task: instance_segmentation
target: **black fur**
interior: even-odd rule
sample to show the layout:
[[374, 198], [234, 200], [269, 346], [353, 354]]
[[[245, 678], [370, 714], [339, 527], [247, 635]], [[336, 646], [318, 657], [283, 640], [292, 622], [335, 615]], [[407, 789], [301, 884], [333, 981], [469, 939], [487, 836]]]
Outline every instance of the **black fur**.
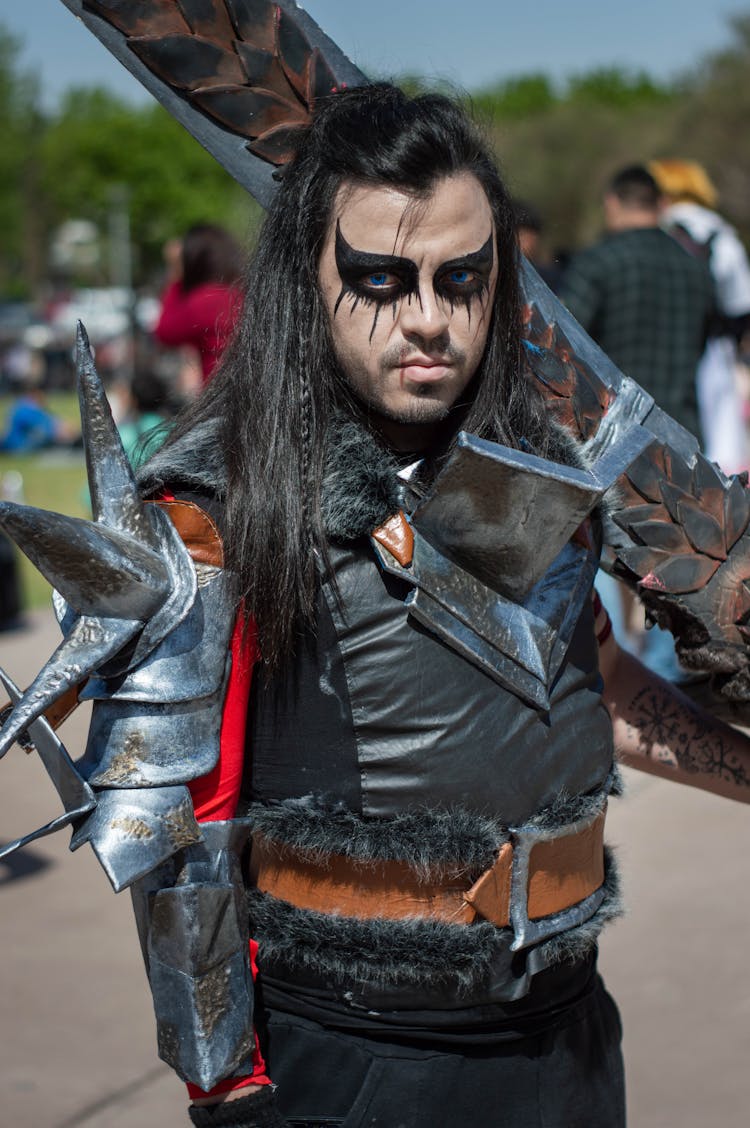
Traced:
[[493, 864], [498, 849], [508, 838], [507, 831], [495, 820], [457, 808], [446, 810], [420, 810], [403, 813], [388, 819], [366, 819], [341, 804], [317, 798], [294, 800], [264, 807], [252, 806], [253, 828], [280, 845], [303, 851], [319, 862], [333, 853], [371, 863], [397, 859], [411, 866], [419, 880], [428, 881], [436, 878], [479, 874]]
[[592, 816], [601, 808], [603, 798], [609, 795], [618, 796], [622, 794], [623, 782], [621, 772], [617, 766], [613, 766], [612, 772], [602, 789], [570, 797], [562, 791], [552, 803], [529, 820], [529, 826], [545, 829], [561, 828]]
[[[369, 819], [357, 814], [340, 802], [312, 796], [304, 799], [250, 807], [254, 828], [279, 845], [302, 851], [318, 862], [332, 854], [344, 855], [368, 864], [397, 859], [412, 867], [418, 880], [427, 882], [436, 878], [468, 875], [472, 881], [493, 864], [500, 846], [509, 839], [509, 830], [496, 819], [460, 808], [411, 810], [387, 819]], [[621, 789], [620, 775], [616, 770], [602, 789], [579, 796], [562, 795], [528, 822], [530, 826], [545, 829], [563, 828], [595, 813], [608, 793], [619, 794]]]
[[321, 499], [323, 524], [327, 534], [335, 540], [352, 540], [368, 535], [398, 510], [401, 504], [398, 476], [399, 466], [392, 453], [379, 443], [371, 431], [360, 425], [352, 418], [337, 415], [328, 430], [327, 437], [325, 466]]
[[140, 470], [137, 476], [139, 487], [144, 496], [153, 495], [167, 488], [174, 491], [187, 490], [210, 494], [222, 500], [226, 492], [226, 468], [224, 455], [219, 438], [219, 426], [217, 420], [209, 420], [199, 424], [188, 434], [175, 443], [156, 453]]
[[[352, 417], [336, 414], [327, 431], [324, 475], [320, 508], [327, 535], [338, 541], [354, 540], [368, 535], [401, 508], [401, 486], [398, 478], [399, 464], [391, 451], [381, 444], [372, 432]], [[221, 500], [225, 497], [227, 476], [225, 457], [221, 447], [218, 424], [214, 419], [199, 424], [187, 435], [155, 454], [139, 471], [137, 483], [145, 496], [153, 495], [166, 488], [179, 491], [199, 491]], [[550, 434], [549, 459], [563, 464], [581, 466], [580, 450], [567, 433], [558, 427], [553, 427]]]
[[604, 898], [597, 912], [587, 921], [573, 928], [560, 933], [543, 942], [540, 947], [549, 966], [565, 962], [575, 962], [592, 950], [605, 924], [623, 914], [623, 908], [619, 873], [611, 848], [604, 847], [605, 865]]
[[[259, 959], [301, 975], [306, 973], [344, 991], [360, 989], [383, 990], [397, 988], [447, 992], [463, 999], [486, 988], [494, 962], [509, 946], [513, 932], [482, 921], [469, 925], [419, 919], [393, 920], [362, 920], [299, 909], [252, 889], [248, 894], [251, 933], [259, 944]], [[539, 945], [548, 965], [575, 960], [591, 951], [604, 924], [621, 912], [618, 881], [612, 855], [606, 852], [605, 899], [596, 914], [588, 921]]]
[[[398, 510], [401, 503], [398, 477], [399, 466], [393, 455], [379, 443], [372, 433], [352, 419], [337, 415], [328, 430], [321, 507], [326, 534], [337, 540], [352, 540], [369, 534]], [[153, 456], [142, 468], [138, 476], [139, 487], [145, 496], [153, 495], [164, 489], [203, 492], [223, 500], [226, 492], [226, 464], [219, 440], [219, 428], [215, 421], [210, 420], [197, 425], [192, 432]]]
[[469, 926], [419, 919], [395, 920], [362, 920], [299, 909], [256, 891], [249, 891], [250, 931], [258, 943], [260, 959], [279, 964], [292, 972], [309, 973], [341, 988], [448, 988], [465, 995], [486, 982], [497, 944], [507, 945], [508, 932], [485, 922]]

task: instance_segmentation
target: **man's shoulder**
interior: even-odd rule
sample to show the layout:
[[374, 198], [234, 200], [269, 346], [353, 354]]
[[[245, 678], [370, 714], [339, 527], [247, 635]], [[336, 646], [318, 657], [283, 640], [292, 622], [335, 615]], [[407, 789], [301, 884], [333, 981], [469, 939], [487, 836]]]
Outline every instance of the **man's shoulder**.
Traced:
[[616, 263], [621, 266], [663, 273], [668, 270], [710, 282], [710, 271], [707, 263], [693, 256], [670, 235], [661, 228], [655, 227], [636, 228], [610, 234], [602, 242], [602, 261], [606, 260], [611, 266]]
[[172, 441], [171, 439], [140, 468], [137, 475], [139, 487], [145, 496], [157, 494], [166, 488], [172, 492], [186, 492], [221, 498], [226, 493], [226, 464], [221, 437], [221, 424], [218, 417], [202, 421]]
[[649, 240], [636, 237], [643, 233], [638, 231], [605, 232], [594, 243], [576, 252], [571, 261], [573, 265], [594, 268], [601, 265], [608, 267], [614, 262], [632, 256], [634, 251], [649, 244]]

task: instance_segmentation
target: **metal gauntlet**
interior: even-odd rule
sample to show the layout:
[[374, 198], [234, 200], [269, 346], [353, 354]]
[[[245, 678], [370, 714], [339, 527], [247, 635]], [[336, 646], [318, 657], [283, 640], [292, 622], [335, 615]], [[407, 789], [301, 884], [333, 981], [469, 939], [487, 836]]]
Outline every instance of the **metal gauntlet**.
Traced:
[[132, 898], [156, 1014], [159, 1055], [182, 1077], [209, 1091], [223, 1077], [252, 1074], [253, 1026], [253, 986], [249, 956], [247, 918], [240, 861], [250, 833], [249, 819], [202, 824], [203, 842], [184, 849], [132, 886]]

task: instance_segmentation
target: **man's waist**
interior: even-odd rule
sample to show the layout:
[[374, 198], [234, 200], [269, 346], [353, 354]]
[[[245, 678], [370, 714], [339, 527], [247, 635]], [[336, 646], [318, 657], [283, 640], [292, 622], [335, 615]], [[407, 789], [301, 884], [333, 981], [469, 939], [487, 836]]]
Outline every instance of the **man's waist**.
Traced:
[[429, 1043], [469, 1046], [493, 1045], [520, 1040], [575, 1020], [579, 1007], [586, 1006], [598, 982], [596, 971], [596, 949], [592, 948], [579, 958], [550, 967], [542, 967], [530, 977], [523, 994], [500, 1001], [485, 997], [481, 1002], [472, 1002], [433, 990], [392, 990], [380, 996], [354, 998], [355, 993], [332, 989], [314, 975], [299, 976], [275, 961], [261, 971], [264, 1007], [308, 1019], [333, 1029], [410, 1044]]
[[605, 874], [603, 839], [606, 800], [602, 794], [601, 804], [579, 821], [565, 826], [543, 827], [532, 824], [510, 830], [492, 865], [473, 880], [465, 875], [428, 877], [409, 862], [356, 857], [335, 853], [307, 851], [259, 833], [254, 833], [249, 875], [250, 883], [260, 892], [302, 910], [358, 920], [430, 920], [463, 926], [487, 920], [499, 928], [513, 928], [513, 950], [522, 949], [585, 921], [595, 913], [602, 899]]

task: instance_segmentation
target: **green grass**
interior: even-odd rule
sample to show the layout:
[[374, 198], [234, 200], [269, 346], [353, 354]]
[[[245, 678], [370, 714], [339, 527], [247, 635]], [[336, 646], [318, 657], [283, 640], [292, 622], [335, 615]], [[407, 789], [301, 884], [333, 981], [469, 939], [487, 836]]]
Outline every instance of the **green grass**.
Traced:
[[[7, 474], [14, 471], [20, 474], [22, 482], [22, 500], [29, 505], [79, 517], [90, 516], [86, 491], [86, 477], [83, 451], [50, 450], [30, 455], [0, 454], [0, 491], [5, 497], [7, 492], [1, 488], [8, 483]], [[21, 556], [21, 572], [25, 607], [29, 609], [48, 606], [50, 601], [50, 586], [25, 556]], [[75, 425], [78, 420], [78, 405], [75, 393], [54, 393], [47, 398], [50, 408], [61, 417]], [[4, 417], [8, 401], [0, 407], [0, 417]]]

